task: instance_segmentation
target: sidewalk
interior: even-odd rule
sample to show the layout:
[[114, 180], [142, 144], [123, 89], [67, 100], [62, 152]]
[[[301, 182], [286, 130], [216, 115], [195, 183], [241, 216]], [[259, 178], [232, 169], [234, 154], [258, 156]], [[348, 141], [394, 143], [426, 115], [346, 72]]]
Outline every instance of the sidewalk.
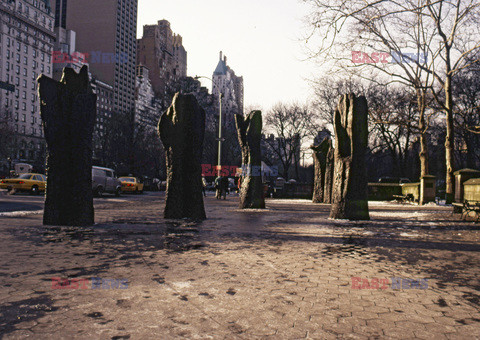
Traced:
[[[455, 339], [480, 338], [480, 235], [477, 224], [455, 221], [451, 222], [450, 209], [443, 207], [419, 207], [396, 204], [372, 203], [370, 222], [328, 221], [329, 206], [314, 204], [301, 200], [268, 200], [266, 211], [242, 211], [237, 209], [238, 197], [220, 201], [206, 197], [207, 220], [201, 224], [190, 224], [183, 221], [166, 221], [162, 218], [163, 197], [149, 196], [136, 201], [96, 205], [96, 226], [90, 228], [42, 227], [40, 214], [0, 219], [0, 331], [5, 339], [44, 338], [142, 339], [153, 338], [245, 339], [268, 338], [276, 339], [395, 338]], [[51, 289], [53, 278], [103, 279], [128, 280], [128, 287], [111, 289], [69, 289]], [[396, 289], [367, 289], [364, 281], [352, 288], [352, 276], [367, 280], [371, 286], [374, 279], [428, 279], [428, 288]]]

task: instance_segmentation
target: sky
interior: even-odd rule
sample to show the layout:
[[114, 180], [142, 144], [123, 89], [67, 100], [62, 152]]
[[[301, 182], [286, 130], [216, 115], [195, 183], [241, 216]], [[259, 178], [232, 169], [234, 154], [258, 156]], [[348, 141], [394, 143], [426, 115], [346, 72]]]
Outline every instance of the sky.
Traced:
[[[315, 75], [315, 66], [307, 60], [304, 45], [300, 39], [306, 32], [303, 20], [308, 8], [298, 0], [139, 0], [137, 38], [143, 36], [143, 25], [154, 24], [159, 20], [165, 19], [170, 22], [173, 32], [181, 35], [188, 54], [187, 75], [192, 76], [206, 76], [211, 78], [219, 59], [219, 52], [222, 51], [227, 57], [227, 64], [240, 76], [244, 76], [245, 107], [268, 111], [276, 102], [306, 102], [311, 93], [307, 79], [312, 79]], [[211, 81], [205, 80], [201, 82], [211, 90]]]

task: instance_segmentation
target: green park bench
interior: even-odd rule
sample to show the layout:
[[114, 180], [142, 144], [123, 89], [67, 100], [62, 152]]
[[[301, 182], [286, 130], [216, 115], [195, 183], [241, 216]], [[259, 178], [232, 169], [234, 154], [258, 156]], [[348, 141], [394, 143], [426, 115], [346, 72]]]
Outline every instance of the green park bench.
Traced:
[[395, 200], [402, 202], [412, 202], [414, 201], [414, 197], [413, 194], [408, 194], [404, 195], [393, 195], [393, 198], [395, 198]]
[[453, 210], [452, 214], [458, 212], [458, 213], [462, 212], [462, 216], [461, 219], [464, 220], [471, 213], [473, 213], [476, 217], [476, 221], [477, 223], [480, 219], [480, 202], [470, 202], [466, 200], [465, 199], [464, 203], [453, 203]]

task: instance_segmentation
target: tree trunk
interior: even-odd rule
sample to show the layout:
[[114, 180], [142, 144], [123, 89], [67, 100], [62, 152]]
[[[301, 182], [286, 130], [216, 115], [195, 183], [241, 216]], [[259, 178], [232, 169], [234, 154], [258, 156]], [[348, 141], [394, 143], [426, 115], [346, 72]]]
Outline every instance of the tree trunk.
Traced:
[[43, 75], [38, 78], [41, 115], [47, 147], [47, 183], [43, 222], [46, 225], [86, 226], [94, 224], [94, 214], [92, 184], [92, 143], [93, 131], [96, 118], [96, 96], [89, 85], [88, 68], [84, 65], [78, 75], [72, 68], [64, 68], [62, 79], [58, 82]]
[[239, 207], [242, 209], [265, 209], [265, 203], [262, 179], [261, 168], [261, 148], [260, 148], [262, 128], [262, 118], [261, 111], [253, 111], [245, 118], [241, 115], [235, 115], [235, 121], [237, 130], [238, 138], [242, 153], [242, 166], [246, 173], [242, 173], [242, 178], [240, 192], [240, 203]]
[[314, 161], [314, 185], [312, 203], [324, 203], [325, 199], [325, 192], [326, 190], [325, 185], [326, 171], [327, 155], [330, 150], [331, 146], [331, 140], [328, 136], [318, 145], [313, 145], [310, 147], [313, 151]]
[[334, 175], [334, 162], [335, 148], [334, 150], [331, 144], [331, 139], [330, 141], [330, 148], [327, 154], [326, 161], [325, 177], [324, 194], [324, 203], [331, 204], [332, 202], [332, 194]]
[[164, 217], [174, 219], [188, 218], [196, 220], [206, 220], [202, 191], [203, 185], [201, 176], [202, 172], [201, 165], [205, 127], [205, 111], [199, 105], [195, 97], [190, 94], [184, 95], [177, 93], [174, 97], [171, 105], [165, 113], [161, 116], [158, 127], [159, 134], [166, 153], [167, 179], [166, 200]]
[[451, 76], [447, 72], [447, 76], [445, 84], [445, 99], [446, 127], [446, 138], [445, 142], [446, 160], [446, 203], [449, 204], [453, 202], [455, 190], [454, 185], [454, 133], [453, 110], [453, 100], [451, 84]]
[[426, 133], [427, 127], [425, 119], [425, 93], [418, 89], [417, 90], [417, 99], [419, 114], [419, 123], [420, 139], [419, 137], [420, 145], [420, 150], [419, 154], [420, 164], [420, 178], [424, 176], [429, 175], [429, 163], [428, 146], [426, 137]]
[[368, 199], [368, 186], [366, 166], [366, 157], [368, 138], [368, 121], [367, 123], [368, 109], [367, 102], [364, 96], [358, 98], [353, 94], [343, 95], [335, 112], [334, 119], [334, 123], [336, 141], [335, 158], [335, 171], [333, 193], [333, 200], [331, 210], [330, 217], [334, 219], [365, 220], [369, 220]]
[[295, 172], [296, 180], [299, 181], [300, 181], [299, 170], [299, 164], [300, 160], [298, 159], [298, 155], [297, 150], [295, 147], [294, 158], [295, 168]]

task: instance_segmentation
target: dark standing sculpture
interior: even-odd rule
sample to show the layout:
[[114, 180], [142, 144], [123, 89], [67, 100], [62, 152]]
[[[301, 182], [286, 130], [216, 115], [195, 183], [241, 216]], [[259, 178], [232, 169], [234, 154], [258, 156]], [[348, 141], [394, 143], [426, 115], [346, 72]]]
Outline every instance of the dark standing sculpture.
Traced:
[[314, 184], [313, 197], [312, 199], [313, 203], [324, 203], [327, 189], [325, 185], [327, 156], [329, 151], [331, 147], [331, 139], [327, 137], [318, 145], [313, 145], [310, 147], [313, 151], [314, 161]]
[[175, 219], [188, 218], [196, 220], [206, 220], [202, 190], [202, 175], [201, 162], [203, 150], [203, 144], [205, 129], [205, 111], [198, 103], [194, 95], [176, 93], [171, 105], [165, 113], [161, 116], [158, 127], [159, 134], [165, 149], [166, 155], [167, 177], [166, 202], [164, 214], [165, 218]]
[[353, 94], [343, 95], [340, 100], [334, 116], [334, 124], [336, 140], [334, 181], [332, 203], [330, 217], [334, 219], [365, 220], [369, 220], [368, 199], [368, 188], [365, 157], [367, 149], [368, 133], [367, 119], [368, 109], [366, 98], [362, 96], [358, 98]]
[[96, 114], [96, 102], [97, 96], [93, 93], [89, 83], [88, 68], [84, 65], [78, 75], [72, 68], [64, 68], [60, 83], [42, 74], [38, 79], [41, 117], [47, 146], [47, 162], [46, 166], [47, 178], [47, 183], [43, 222], [46, 225], [86, 226], [94, 224], [94, 214], [92, 184], [92, 138]]
[[332, 145], [332, 141], [330, 138], [329, 141], [330, 147], [326, 157], [325, 177], [324, 192], [324, 203], [328, 204], [332, 203], [332, 194], [334, 175], [334, 158], [335, 150]]
[[243, 170], [242, 177], [242, 181], [240, 191], [240, 209], [265, 209], [265, 203], [262, 179], [261, 168], [261, 151], [260, 147], [262, 127], [262, 118], [261, 111], [253, 111], [244, 118], [242, 115], [235, 115], [235, 119], [239, 143], [242, 151], [242, 166]]

